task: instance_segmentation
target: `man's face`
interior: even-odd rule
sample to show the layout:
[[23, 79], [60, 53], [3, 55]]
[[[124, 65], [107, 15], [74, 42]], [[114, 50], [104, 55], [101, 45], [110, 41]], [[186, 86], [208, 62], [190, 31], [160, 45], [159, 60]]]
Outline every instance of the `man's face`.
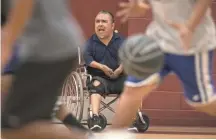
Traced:
[[100, 13], [96, 16], [95, 21], [95, 32], [99, 39], [105, 39], [109, 37], [113, 34], [114, 27], [114, 23], [113, 23], [110, 15], [105, 13]]

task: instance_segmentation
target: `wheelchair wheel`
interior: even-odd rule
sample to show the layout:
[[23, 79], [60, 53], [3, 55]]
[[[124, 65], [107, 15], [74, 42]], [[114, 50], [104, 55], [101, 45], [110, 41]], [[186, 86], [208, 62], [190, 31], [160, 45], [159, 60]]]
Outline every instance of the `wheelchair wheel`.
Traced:
[[138, 132], [142, 133], [148, 130], [150, 123], [149, 117], [147, 115], [142, 112], [138, 112], [138, 115], [136, 121], [136, 125]]
[[101, 121], [102, 130], [104, 130], [105, 129], [107, 125], [107, 121], [106, 117], [102, 114], [99, 114], [99, 117]]
[[[104, 115], [100, 113], [99, 115], [100, 121], [101, 125], [100, 123], [101, 129], [102, 130], [98, 130], [98, 132], [104, 130], [106, 128], [107, 124], [107, 120], [105, 116]], [[93, 125], [91, 117], [89, 115], [87, 122], [88, 128], [90, 129]]]
[[77, 120], [81, 121], [83, 115], [84, 101], [84, 96], [82, 80], [80, 75], [76, 72], [72, 72], [66, 79], [63, 86], [62, 92], [62, 96], [61, 96], [63, 104], [65, 104], [68, 110], [70, 110], [73, 115], [77, 118]]

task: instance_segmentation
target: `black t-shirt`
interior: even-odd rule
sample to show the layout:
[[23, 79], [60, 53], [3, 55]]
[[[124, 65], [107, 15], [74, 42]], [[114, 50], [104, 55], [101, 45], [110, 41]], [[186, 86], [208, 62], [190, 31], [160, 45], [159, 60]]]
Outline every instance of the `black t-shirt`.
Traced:
[[98, 38], [96, 34], [93, 34], [87, 42], [85, 48], [84, 55], [84, 59], [87, 66], [87, 69], [88, 73], [94, 76], [97, 76], [102, 77], [106, 79], [110, 79], [104, 72], [100, 70], [89, 66], [92, 61], [95, 61], [102, 64], [106, 65], [114, 71], [115, 70], [119, 67], [118, 52], [119, 49], [124, 40], [124, 37], [119, 34], [115, 33], [114, 34], [111, 40], [107, 46], [102, 43]]

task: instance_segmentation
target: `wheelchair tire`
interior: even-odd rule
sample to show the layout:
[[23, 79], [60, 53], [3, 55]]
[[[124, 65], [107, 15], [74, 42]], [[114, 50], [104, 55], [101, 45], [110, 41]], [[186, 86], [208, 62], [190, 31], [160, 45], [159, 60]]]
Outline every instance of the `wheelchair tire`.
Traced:
[[107, 121], [106, 117], [102, 114], [99, 114], [99, 116], [102, 121], [102, 130], [104, 130], [105, 129], [107, 125]]
[[[77, 118], [77, 120], [81, 121], [83, 116], [84, 100], [84, 96], [83, 85], [82, 80], [80, 74], [74, 71], [75, 72], [71, 72], [71, 73], [66, 79], [63, 86], [62, 90], [62, 94], [63, 102], [67, 107], [68, 111], [69, 109], [73, 115]], [[68, 98], [69, 95], [69, 100]]]
[[147, 131], [149, 127], [150, 123], [150, 120], [148, 116], [142, 112], [137, 112], [139, 113], [143, 113], [141, 114], [143, 119], [142, 121], [138, 115], [136, 121], [136, 126], [139, 133], [143, 133]]
[[[106, 117], [102, 114], [100, 112], [99, 116], [101, 124], [101, 127], [103, 127], [99, 130], [97, 131], [99, 132], [105, 129], [107, 125], [107, 121]], [[87, 122], [87, 123], [89, 130], [92, 126], [92, 120], [90, 116], [89, 115]]]

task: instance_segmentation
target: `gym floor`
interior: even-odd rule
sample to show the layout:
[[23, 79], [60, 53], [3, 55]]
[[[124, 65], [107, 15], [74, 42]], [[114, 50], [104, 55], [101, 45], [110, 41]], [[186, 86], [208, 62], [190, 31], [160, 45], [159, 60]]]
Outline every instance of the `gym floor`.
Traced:
[[191, 138], [200, 139], [216, 139], [216, 127], [164, 127], [160, 126], [156, 127], [157, 126], [151, 126], [146, 133], [139, 134], [138, 133], [137, 138], [142, 139], [178, 139], [193, 139]]
[[189, 138], [195, 138], [208, 139], [206, 138], [216, 139], [216, 127], [150, 127], [147, 132], [138, 136], [140, 138], [154, 138], [158, 139], [169, 138], [178, 139], [178, 138], [182, 139]]

